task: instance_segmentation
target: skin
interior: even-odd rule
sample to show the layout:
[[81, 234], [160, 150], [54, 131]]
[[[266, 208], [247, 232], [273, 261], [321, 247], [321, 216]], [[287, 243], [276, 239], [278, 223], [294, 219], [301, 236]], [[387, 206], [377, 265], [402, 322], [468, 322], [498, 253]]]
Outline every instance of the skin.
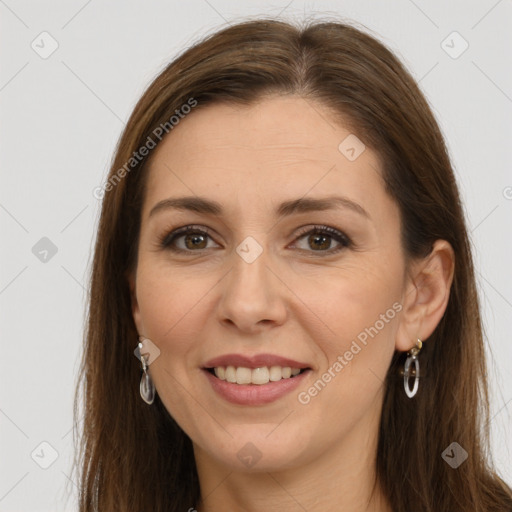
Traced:
[[[447, 242], [438, 240], [430, 256], [423, 260], [409, 261], [401, 247], [399, 207], [385, 191], [378, 154], [367, 147], [355, 161], [349, 161], [337, 148], [351, 132], [333, 121], [324, 105], [294, 96], [271, 96], [249, 107], [217, 104], [198, 109], [181, 121], [156, 149], [150, 166], [142, 217], [137, 270], [130, 279], [134, 320], [138, 331], [158, 347], [161, 355], [150, 364], [150, 373], [163, 404], [193, 442], [203, 500], [194, 506], [201, 512], [218, 510], [271, 511], [391, 511], [375, 478], [377, 435], [383, 397], [383, 381], [395, 350], [408, 351], [418, 339], [427, 340], [445, 312], [453, 273], [453, 251]], [[251, 407], [228, 403], [213, 391], [201, 368], [208, 359], [227, 353], [257, 354], [266, 352], [306, 362], [313, 370], [299, 389], [267, 405]], [[298, 392], [308, 390], [366, 328], [373, 326], [396, 303], [401, 309], [389, 320], [326, 386], [306, 404], [299, 403]], [[284, 200], [342, 195], [365, 209], [367, 217], [345, 207], [276, 217], [274, 210]], [[165, 208], [149, 217], [150, 210], [163, 199], [195, 195], [219, 202], [225, 211], [222, 216]], [[159, 246], [159, 238], [187, 224], [210, 229], [211, 237], [199, 238], [199, 249], [184, 235], [174, 243], [188, 253], [175, 253]], [[346, 248], [330, 236], [318, 242], [303, 234], [315, 225], [329, 226], [343, 232], [353, 243]], [[247, 263], [235, 250], [247, 236], [255, 238], [263, 251], [253, 263]], [[250, 469], [241, 462], [236, 454], [250, 441], [262, 456]]]

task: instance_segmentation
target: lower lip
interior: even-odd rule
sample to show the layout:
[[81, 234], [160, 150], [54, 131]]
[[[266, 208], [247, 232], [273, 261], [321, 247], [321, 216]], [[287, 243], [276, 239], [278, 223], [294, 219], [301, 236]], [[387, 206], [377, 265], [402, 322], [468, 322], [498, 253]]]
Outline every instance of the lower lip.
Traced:
[[229, 402], [240, 405], [261, 405], [273, 402], [297, 388], [309, 374], [311, 370], [308, 369], [294, 377], [261, 385], [248, 384], [250, 385], [241, 385], [225, 381], [218, 378], [207, 370], [203, 370], [211, 385], [215, 392]]

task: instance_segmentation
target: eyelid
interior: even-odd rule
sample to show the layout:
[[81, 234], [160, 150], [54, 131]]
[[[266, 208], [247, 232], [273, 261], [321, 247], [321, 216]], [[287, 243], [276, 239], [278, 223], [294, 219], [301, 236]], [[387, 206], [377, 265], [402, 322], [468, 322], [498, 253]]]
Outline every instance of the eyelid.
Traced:
[[[171, 247], [171, 243], [175, 241], [178, 238], [189, 233], [197, 233], [202, 234], [208, 236], [213, 241], [212, 230], [206, 227], [198, 225], [187, 225], [170, 231], [168, 230], [164, 231], [164, 235], [159, 237], [158, 242], [159, 246], [164, 249], [168, 249]], [[175, 247], [171, 249], [177, 252], [194, 252], [192, 251], [185, 251]]]
[[[316, 224], [314, 225], [309, 225], [299, 228], [299, 232], [295, 234], [295, 238], [292, 244], [309, 234], [319, 233], [324, 234], [337, 241], [340, 247], [323, 251], [311, 251], [300, 249], [302, 252], [317, 253], [321, 256], [325, 256], [332, 255], [340, 251], [353, 245], [352, 240], [343, 232], [335, 228], [329, 226]], [[160, 248], [178, 253], [190, 253], [203, 251], [206, 249], [200, 249], [196, 251], [192, 250], [185, 250], [171, 245], [175, 240], [189, 233], [195, 233], [207, 236], [216, 243], [212, 235], [213, 231], [205, 226], [197, 225], [187, 225], [170, 231], [166, 230], [163, 236], [158, 237], [158, 244]]]
[[323, 251], [306, 251], [306, 252], [315, 254], [316, 253], [322, 254], [326, 256], [335, 254], [348, 247], [352, 247], [353, 243], [350, 237], [349, 237], [343, 232], [330, 226], [314, 224], [316, 225], [312, 225], [304, 226], [296, 236], [296, 238], [293, 243], [307, 235], [317, 233], [322, 234], [326, 234], [331, 238], [337, 241], [340, 247]]

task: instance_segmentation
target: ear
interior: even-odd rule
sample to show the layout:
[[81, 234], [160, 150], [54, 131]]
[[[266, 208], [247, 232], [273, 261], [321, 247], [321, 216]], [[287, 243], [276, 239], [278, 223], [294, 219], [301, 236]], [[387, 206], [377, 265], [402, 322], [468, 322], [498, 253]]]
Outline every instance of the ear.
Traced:
[[139, 335], [143, 335], [144, 331], [140, 310], [138, 303], [136, 291], [136, 272], [131, 272], [127, 277], [128, 282], [130, 290], [131, 304], [132, 314], [137, 331]]
[[415, 345], [418, 337], [423, 341], [430, 337], [442, 318], [447, 307], [454, 271], [455, 260], [453, 248], [446, 240], [437, 240], [434, 244], [431, 253], [423, 259], [412, 262], [406, 277], [402, 299], [403, 309], [397, 333], [395, 347], [399, 351], [408, 351]]

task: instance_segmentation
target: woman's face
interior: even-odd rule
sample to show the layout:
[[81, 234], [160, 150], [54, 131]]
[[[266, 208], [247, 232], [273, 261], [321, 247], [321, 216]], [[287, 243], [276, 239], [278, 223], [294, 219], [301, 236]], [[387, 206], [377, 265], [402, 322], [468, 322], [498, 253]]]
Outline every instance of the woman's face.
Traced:
[[[252, 106], [212, 105], [195, 111], [179, 123], [157, 148], [150, 167], [142, 216], [137, 268], [132, 284], [134, 317], [138, 331], [161, 351], [149, 367], [158, 394], [170, 414], [193, 441], [196, 457], [233, 470], [266, 470], [297, 467], [313, 462], [320, 454], [375, 442], [383, 394], [383, 382], [395, 348], [405, 294], [405, 257], [401, 246], [399, 208], [385, 191], [378, 156], [343, 126], [337, 125], [323, 106], [294, 96], [268, 98]], [[217, 377], [205, 368], [220, 367]], [[176, 232], [192, 225], [189, 233]]]

